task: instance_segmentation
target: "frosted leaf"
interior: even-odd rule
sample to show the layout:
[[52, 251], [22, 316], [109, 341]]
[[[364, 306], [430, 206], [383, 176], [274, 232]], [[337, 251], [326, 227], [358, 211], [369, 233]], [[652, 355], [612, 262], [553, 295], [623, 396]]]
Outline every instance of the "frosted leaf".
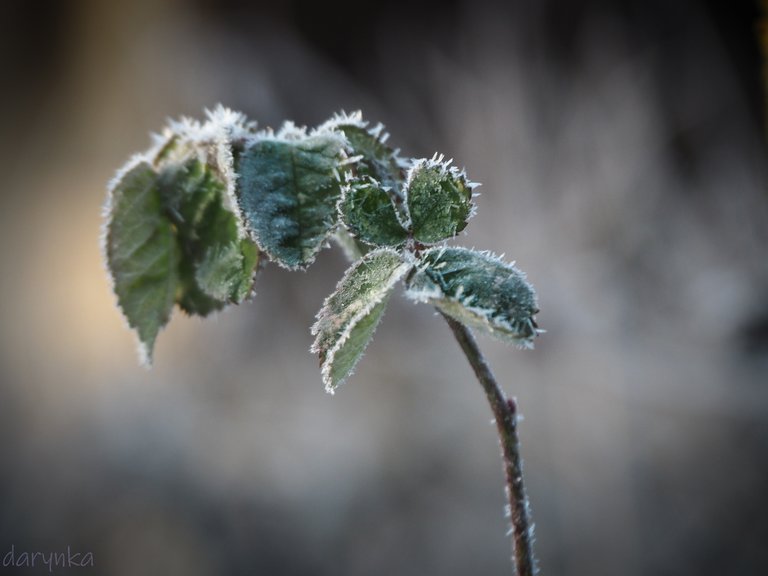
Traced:
[[383, 190], [387, 190], [394, 196], [403, 199], [403, 186], [405, 182], [407, 164], [398, 156], [397, 151], [386, 144], [388, 135], [381, 124], [371, 129], [367, 122], [357, 123], [346, 123], [339, 118], [335, 124], [336, 129], [344, 133], [351, 151], [351, 155], [362, 157], [354, 164], [356, 176], [369, 177], [376, 181]]
[[[245, 141], [256, 134], [256, 123], [247, 120], [243, 114], [219, 105], [212, 110], [206, 110], [206, 120], [202, 122], [184, 117], [178, 120], [169, 120], [161, 134], [153, 136], [153, 145], [146, 152], [136, 157], [151, 165], [158, 175], [164, 213], [174, 226], [174, 232], [183, 254], [179, 267], [181, 287], [176, 302], [187, 312], [204, 315], [221, 308], [228, 302], [240, 302], [251, 290], [254, 272], [258, 261], [258, 250], [246, 233], [235, 193], [236, 174], [233, 166]], [[204, 290], [196, 280], [198, 266], [209, 249], [207, 265], [213, 265], [213, 254], [223, 254], [222, 248], [230, 243], [236, 244], [240, 264], [239, 281], [231, 284], [232, 289], [225, 299], [212, 296], [222, 294], [221, 286], [214, 288], [209, 277]], [[228, 273], [235, 274], [235, 269], [230, 269]]]
[[156, 173], [148, 163], [142, 160], [134, 163], [128, 170], [122, 172], [111, 185], [105, 241], [105, 251], [107, 264], [120, 307], [130, 327], [136, 331], [140, 344], [141, 356], [147, 363], [151, 363], [154, 344], [160, 329], [166, 325], [170, 318], [178, 285], [178, 266], [181, 255], [174, 236], [173, 227], [163, 213], [162, 201]]
[[194, 145], [200, 149], [215, 145], [217, 141], [226, 138], [233, 141], [241, 140], [252, 136], [256, 131], [256, 123], [248, 120], [242, 113], [234, 111], [218, 104], [213, 110], [205, 110], [207, 120], [203, 122], [183, 116], [178, 120], [169, 120], [163, 132], [163, 137], [174, 136], [180, 141]]
[[225, 184], [211, 168], [195, 158], [178, 167], [167, 167], [160, 177], [163, 201], [167, 213], [174, 226], [183, 257], [179, 268], [181, 286], [176, 298], [179, 305], [185, 312], [204, 316], [223, 307], [228, 303], [240, 303], [250, 295], [259, 258], [258, 250], [253, 242], [239, 237], [235, 215], [224, 204]]
[[339, 210], [343, 221], [355, 238], [373, 246], [388, 246], [395, 247], [403, 245], [408, 237], [408, 233], [401, 223], [396, 213], [396, 206], [391, 195], [386, 191], [374, 180], [366, 176], [366, 182], [361, 179], [356, 179], [354, 183], [345, 185], [339, 205]]
[[407, 272], [411, 265], [404, 262], [400, 254], [393, 250], [383, 248], [371, 252], [352, 266], [337, 285], [335, 292], [326, 299], [311, 332], [316, 338], [310, 350], [319, 354], [323, 379], [327, 391], [331, 392], [350, 375], [370, 340], [386, 307], [386, 303], [394, 286]]
[[181, 164], [171, 163], [166, 156], [157, 170], [142, 156], [137, 156], [120, 172], [110, 185], [110, 194], [105, 211], [106, 223], [104, 245], [107, 264], [119, 304], [130, 326], [137, 331], [143, 358], [150, 363], [155, 340], [160, 329], [169, 321], [174, 302], [185, 312], [204, 316], [223, 307], [228, 303], [239, 303], [250, 295], [259, 258], [258, 248], [251, 240], [239, 237], [236, 216], [225, 204], [226, 186], [217, 172], [194, 156]]
[[263, 135], [247, 143], [237, 163], [240, 206], [247, 224], [260, 248], [281, 265], [291, 269], [304, 268], [311, 263], [336, 225], [337, 212], [336, 207], [340, 193], [338, 166], [345, 158], [343, 138], [333, 133], [307, 135], [290, 125], [273, 137]]
[[407, 193], [407, 203], [410, 216], [412, 233], [415, 240], [424, 244], [432, 244], [454, 236], [465, 228], [469, 218], [474, 214], [474, 206], [472, 202], [472, 190], [475, 185], [467, 180], [465, 173], [450, 165], [450, 161], [444, 162], [442, 156], [429, 160], [423, 159], [415, 162], [408, 174], [406, 187]]
[[197, 284], [204, 293], [215, 300], [226, 302], [232, 301], [241, 302], [251, 293], [253, 271], [258, 261], [258, 251], [256, 247], [248, 243], [232, 242], [226, 244], [213, 245], [207, 248], [195, 272], [195, 280]]
[[247, 235], [241, 216], [236, 195], [236, 182], [235, 161], [247, 139], [252, 138], [256, 132], [256, 123], [248, 120], [243, 114], [219, 105], [212, 110], [206, 110], [206, 121], [202, 122], [186, 117], [176, 120], [169, 120], [166, 127], [160, 135], [156, 136], [156, 144], [153, 151], [147, 153], [156, 169], [161, 170], [167, 167], [179, 167], [194, 158], [206, 166], [217, 175], [224, 185], [224, 205], [234, 215], [238, 237], [243, 240]]
[[534, 290], [520, 270], [488, 253], [456, 247], [446, 248], [427, 249], [421, 256], [420, 262], [406, 281], [406, 295], [413, 300], [430, 303], [457, 320], [468, 326], [480, 329], [500, 339], [513, 342], [522, 347], [532, 347], [534, 339], [539, 333], [534, 317], [538, 310], [536, 295]]
[[398, 155], [398, 151], [385, 144], [389, 136], [381, 123], [370, 129], [368, 122], [363, 120], [359, 111], [349, 115], [343, 114], [335, 116], [317, 130], [333, 130], [343, 133], [346, 138], [349, 156], [355, 161], [349, 163], [345, 177], [343, 200], [339, 207], [343, 220], [355, 236], [367, 243], [378, 246], [397, 246], [403, 244], [407, 237], [408, 216], [404, 188], [407, 164]]

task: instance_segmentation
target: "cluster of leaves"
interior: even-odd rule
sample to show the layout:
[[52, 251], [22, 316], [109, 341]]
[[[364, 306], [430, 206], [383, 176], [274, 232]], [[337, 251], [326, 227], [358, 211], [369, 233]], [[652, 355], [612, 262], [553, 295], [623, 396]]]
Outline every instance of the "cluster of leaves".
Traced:
[[341, 244], [354, 262], [323, 306], [312, 329], [315, 340], [311, 350], [319, 355], [326, 389], [332, 392], [353, 370], [373, 334], [395, 285], [403, 279], [409, 299], [432, 304], [465, 324], [522, 346], [530, 346], [538, 331], [533, 317], [538, 311], [534, 292], [521, 271], [488, 253], [440, 245], [463, 230], [474, 213], [473, 187], [466, 174], [438, 155], [430, 159], [404, 159], [389, 145], [382, 125], [371, 127], [358, 113], [337, 115], [312, 131], [287, 123], [278, 131], [259, 130], [241, 114], [219, 107], [202, 123], [187, 119], [171, 121], [149, 150], [133, 157], [110, 184], [105, 216], [104, 251], [120, 308], [137, 334], [144, 359], [150, 363], [155, 339], [176, 305], [189, 314], [205, 316], [231, 303], [240, 303], [252, 294], [256, 273], [265, 259], [289, 269], [306, 269], [331, 237]]

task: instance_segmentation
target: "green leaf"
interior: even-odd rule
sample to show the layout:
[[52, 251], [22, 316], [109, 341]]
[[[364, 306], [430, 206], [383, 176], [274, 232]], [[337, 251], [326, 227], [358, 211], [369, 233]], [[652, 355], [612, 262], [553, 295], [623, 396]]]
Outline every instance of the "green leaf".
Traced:
[[107, 265], [111, 274], [118, 303], [131, 327], [137, 331], [143, 359], [151, 364], [154, 343], [159, 332], [169, 321], [179, 280], [178, 269], [181, 256], [174, 234], [173, 226], [164, 215], [157, 175], [146, 161], [139, 161], [118, 176], [111, 186], [111, 195], [107, 207], [107, 217], [105, 245]]
[[215, 297], [205, 292], [198, 282], [197, 277], [197, 273], [196, 262], [187, 258], [182, 258], [179, 269], [179, 288], [176, 295], [176, 301], [182, 311], [190, 315], [194, 315], [205, 317], [214, 312], [220, 311], [226, 306], [226, 302]]
[[354, 164], [356, 175], [364, 180], [368, 177], [378, 182], [381, 188], [395, 196], [403, 197], [402, 191], [405, 181], [405, 164], [398, 156], [397, 151], [388, 146], [386, 142], [388, 135], [381, 124], [372, 129], [368, 129], [368, 123], [363, 120], [358, 113], [349, 117], [338, 117], [331, 120], [333, 127], [343, 132], [347, 139], [352, 155], [362, 157]]
[[475, 185], [467, 181], [465, 173], [451, 166], [449, 162], [443, 162], [442, 156], [428, 160], [421, 160], [415, 163], [409, 172], [407, 184], [407, 201], [411, 227], [414, 239], [422, 244], [431, 244], [454, 236], [465, 228], [469, 218], [473, 215], [472, 190]]
[[243, 241], [209, 247], [206, 251], [195, 273], [195, 279], [198, 285], [205, 294], [220, 301], [239, 303], [246, 299], [251, 293], [253, 285], [253, 276], [258, 263], [258, 248], [251, 242], [244, 240]]
[[304, 268], [312, 262], [336, 224], [337, 212], [336, 207], [340, 192], [338, 169], [344, 158], [344, 140], [337, 134], [329, 132], [306, 135], [301, 133], [288, 136], [262, 137], [247, 144], [237, 163], [240, 177], [238, 181], [240, 205], [246, 221], [260, 248], [281, 265], [291, 269]]
[[193, 157], [181, 165], [163, 165], [159, 174], [146, 160], [136, 160], [113, 184], [107, 214], [106, 254], [119, 304], [132, 328], [138, 332], [143, 357], [149, 364], [158, 332], [169, 321], [174, 302], [188, 313], [204, 316], [221, 309], [228, 303], [240, 303], [250, 295], [259, 258], [258, 249], [252, 241], [239, 237], [237, 218], [224, 204], [225, 185], [214, 169]]
[[236, 192], [235, 158], [241, 153], [244, 142], [256, 136], [256, 123], [249, 120], [242, 114], [219, 105], [212, 110], [206, 110], [206, 121], [202, 122], [184, 117], [179, 120], [171, 120], [160, 135], [154, 135], [154, 146], [145, 153], [145, 157], [151, 162], [158, 172], [162, 172], [165, 168], [176, 168], [185, 164], [191, 160], [199, 160], [224, 186], [224, 203], [231, 213], [235, 214], [239, 238], [245, 238], [246, 232], [240, 214]]
[[250, 295], [259, 254], [256, 245], [249, 240], [239, 238], [237, 217], [225, 204], [226, 185], [219, 174], [196, 158], [192, 158], [180, 166], [167, 167], [161, 176], [163, 197], [166, 210], [175, 227], [183, 258], [180, 268], [180, 289], [177, 295], [177, 300], [181, 308], [189, 313], [203, 316], [224, 307], [226, 303], [240, 303]]
[[185, 118], [170, 122], [148, 150], [132, 159], [111, 184], [107, 206], [104, 241], [105, 256], [119, 304], [130, 325], [138, 333], [143, 359], [150, 363], [154, 343], [161, 328], [169, 321], [174, 302], [187, 312], [204, 316], [232, 302], [239, 303], [250, 295], [259, 259], [258, 247], [246, 235], [235, 196], [234, 160], [244, 141], [255, 136], [255, 125], [240, 114], [220, 106], [208, 112], [204, 123]]
[[336, 291], [326, 299], [311, 333], [317, 337], [310, 350], [319, 354], [324, 382], [327, 391], [332, 393], [351, 373], [370, 340], [386, 307], [386, 303], [394, 286], [409, 270], [410, 264], [403, 262], [401, 255], [390, 249], [383, 248], [371, 252], [352, 266], [337, 285]]
[[512, 265], [507, 264], [490, 254], [462, 248], [432, 248], [422, 254], [420, 262], [406, 281], [406, 295], [417, 301], [430, 303], [467, 326], [481, 329], [500, 339], [513, 342], [523, 347], [532, 347], [533, 340], [539, 333], [534, 317], [538, 310], [536, 295], [532, 286], [527, 282], [523, 273]]
[[355, 238], [374, 246], [386, 246], [397, 247], [404, 244], [408, 236], [396, 214], [396, 209], [391, 195], [380, 187], [373, 178], [364, 183], [359, 180], [353, 185], [346, 185], [339, 206], [343, 221]]
[[386, 144], [388, 137], [381, 123], [371, 129], [358, 111], [350, 115], [343, 114], [335, 116], [319, 129], [342, 132], [346, 138], [350, 162], [346, 167], [342, 198], [339, 207], [343, 222], [358, 240], [374, 246], [399, 246], [405, 243], [408, 235], [403, 223], [407, 222], [404, 191], [406, 165], [397, 152]]

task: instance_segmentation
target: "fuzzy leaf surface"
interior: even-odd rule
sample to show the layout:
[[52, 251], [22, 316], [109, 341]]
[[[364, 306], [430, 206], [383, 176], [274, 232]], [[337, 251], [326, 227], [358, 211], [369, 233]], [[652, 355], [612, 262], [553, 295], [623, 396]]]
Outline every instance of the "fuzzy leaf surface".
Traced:
[[531, 347], [533, 340], [539, 332], [534, 317], [538, 310], [536, 295], [534, 290], [520, 270], [487, 253], [456, 247], [430, 249], [422, 254], [421, 260], [407, 281], [406, 295], [417, 301], [430, 303], [467, 326], [480, 329], [500, 339], [513, 342], [523, 347]]
[[410, 267], [397, 252], [389, 249], [379, 249], [371, 252], [352, 266], [337, 285], [336, 291], [326, 299], [311, 333], [316, 336], [311, 350], [319, 354], [323, 378], [327, 391], [331, 392], [350, 375], [369, 342], [381, 318], [394, 285], [406, 274]]
[[335, 226], [340, 189], [337, 171], [344, 154], [344, 141], [338, 134], [322, 133], [294, 139], [269, 138], [265, 137], [248, 144], [237, 162], [240, 205], [246, 221], [258, 244], [273, 260], [290, 269], [304, 268], [310, 264]]
[[123, 174], [113, 186], [107, 221], [106, 246], [106, 258], [119, 304], [129, 324], [137, 332], [144, 361], [151, 363], [153, 347], [160, 329], [166, 325], [170, 318], [179, 281], [178, 269], [181, 255], [171, 222], [165, 217], [157, 175], [149, 164], [142, 161]]
[[419, 161], [410, 170], [407, 185], [407, 200], [413, 236], [417, 241], [426, 244], [432, 244], [454, 236], [464, 229], [473, 212], [472, 195], [472, 187], [462, 172], [437, 159]]
[[339, 207], [345, 224], [356, 238], [370, 245], [398, 247], [406, 242], [408, 234], [396, 214], [396, 209], [391, 195], [379, 186], [378, 182], [369, 179], [365, 184], [359, 180], [354, 185], [348, 185], [343, 194]]

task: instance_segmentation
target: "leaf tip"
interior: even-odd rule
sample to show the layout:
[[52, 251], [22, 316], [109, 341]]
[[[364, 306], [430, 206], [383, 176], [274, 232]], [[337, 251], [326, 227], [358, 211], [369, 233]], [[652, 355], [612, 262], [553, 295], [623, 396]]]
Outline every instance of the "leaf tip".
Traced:
[[140, 365], [148, 370], [152, 368], [154, 359], [153, 353], [154, 351], [154, 340], [151, 342], [144, 342], [139, 340], [137, 347], [137, 351]]

